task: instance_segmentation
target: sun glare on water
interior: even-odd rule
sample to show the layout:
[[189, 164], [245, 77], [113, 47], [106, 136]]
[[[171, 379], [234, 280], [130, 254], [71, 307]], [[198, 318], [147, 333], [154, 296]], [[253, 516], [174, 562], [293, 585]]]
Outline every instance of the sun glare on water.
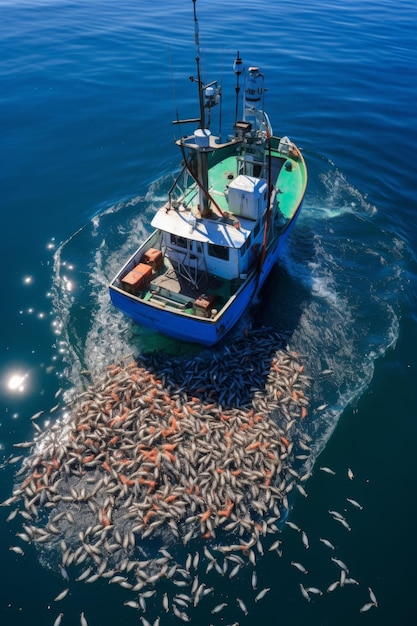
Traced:
[[18, 393], [22, 393], [26, 390], [28, 375], [21, 372], [15, 372], [8, 375], [6, 381], [6, 385], [8, 390], [12, 392]]

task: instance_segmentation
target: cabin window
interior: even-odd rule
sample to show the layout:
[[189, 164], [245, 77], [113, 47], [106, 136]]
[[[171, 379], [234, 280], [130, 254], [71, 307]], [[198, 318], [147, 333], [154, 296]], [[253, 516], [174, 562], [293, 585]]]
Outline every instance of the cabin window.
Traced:
[[208, 246], [208, 252], [209, 256], [211, 256], [215, 258], [227, 261], [229, 260], [229, 248], [226, 246], [221, 246], [209, 243]]
[[187, 249], [188, 247], [188, 240], [184, 237], [179, 236], [175, 234], [171, 234], [171, 245]]

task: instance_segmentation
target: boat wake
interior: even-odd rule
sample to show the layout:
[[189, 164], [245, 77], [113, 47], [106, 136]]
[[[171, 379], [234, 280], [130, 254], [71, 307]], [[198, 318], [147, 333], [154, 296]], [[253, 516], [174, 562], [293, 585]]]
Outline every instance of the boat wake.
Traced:
[[[287, 338], [290, 347], [302, 355], [307, 369], [315, 382], [310, 399], [312, 410], [327, 405], [311, 419], [310, 430], [316, 455], [323, 449], [341, 414], [348, 404], [358, 399], [371, 381], [375, 360], [395, 343], [398, 333], [396, 305], [402, 286], [402, 245], [391, 234], [379, 230], [372, 220], [376, 211], [334, 166], [310, 156], [309, 160], [317, 170], [296, 228], [263, 291], [262, 297], [246, 315], [225, 342], [231, 344], [249, 327], [267, 326]], [[131, 323], [111, 305], [106, 287], [120, 263], [149, 234], [146, 225], [159, 197], [163, 196], [173, 179], [169, 176], [157, 181], [145, 197], [138, 197], [111, 207], [93, 218], [91, 222], [60, 246], [55, 255], [54, 274], [54, 306], [61, 330], [61, 339], [67, 346], [67, 378], [72, 389], [79, 390], [86, 383], [82, 372], [87, 369], [93, 377], [98, 377], [110, 363], [116, 363], [127, 356], [159, 351], [186, 358], [200, 355], [204, 349], [167, 338]]]

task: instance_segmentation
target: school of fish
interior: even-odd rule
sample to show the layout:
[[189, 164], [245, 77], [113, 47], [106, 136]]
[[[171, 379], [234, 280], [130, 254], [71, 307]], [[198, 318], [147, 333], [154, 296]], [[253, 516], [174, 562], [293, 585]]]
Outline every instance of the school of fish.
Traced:
[[[268, 535], [282, 532], [285, 522], [300, 531], [304, 548], [310, 547], [306, 533], [287, 520], [293, 494], [307, 495], [303, 485], [310, 475], [310, 439], [301, 425], [309, 416], [308, 390], [312, 383], [299, 355], [289, 349], [282, 337], [270, 331], [253, 331], [223, 349], [184, 359], [155, 353], [107, 367], [106, 372], [77, 395], [44, 431], [37, 425], [35, 440], [14, 445], [31, 449], [30, 455], [23, 458], [12, 496], [1, 505], [16, 507], [8, 517], [11, 521], [18, 513], [23, 517], [23, 530], [18, 535], [24, 541], [59, 553], [59, 568], [65, 579], [69, 568], [76, 570], [76, 580], [91, 584], [101, 576], [135, 594], [124, 605], [142, 612], [142, 624], [148, 624], [146, 600], [161, 601], [161, 614], [170, 612], [185, 623], [191, 620], [189, 612], [214, 591], [202, 578], [212, 569], [232, 578], [248, 564], [255, 566], [258, 556], [264, 553], [263, 544], [280, 554], [280, 538], [272, 543]], [[342, 572], [334, 587], [345, 584], [348, 568], [341, 560], [331, 558]], [[299, 586], [302, 594], [309, 601], [311, 594], [321, 595], [319, 588]], [[162, 580], [170, 582], [172, 593], [160, 593], [157, 586]], [[244, 615], [249, 611], [241, 598], [236, 598], [236, 606]], [[210, 609], [212, 615], [222, 612], [228, 603], [220, 603]], [[342, 515], [330, 511], [336, 521], [348, 526]], [[265, 597], [270, 588], [258, 591], [255, 602]], [[370, 606], [362, 607], [362, 612], [378, 604], [372, 591]], [[303, 573], [308, 572], [300, 563], [290, 562]], [[256, 590], [256, 569], [252, 572], [252, 588]], [[54, 600], [61, 601], [68, 593], [68, 587]], [[33, 424], [42, 415], [41, 411], [33, 416]], [[355, 500], [348, 499], [353, 506], [361, 507]], [[326, 539], [320, 539], [328, 547], [333, 547]], [[79, 620], [86, 625], [84, 613]], [[12, 547], [17, 554], [21, 547]]]

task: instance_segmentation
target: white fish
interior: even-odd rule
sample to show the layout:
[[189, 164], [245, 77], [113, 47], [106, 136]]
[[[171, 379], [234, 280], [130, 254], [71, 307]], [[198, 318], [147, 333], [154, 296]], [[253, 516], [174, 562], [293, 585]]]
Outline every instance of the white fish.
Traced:
[[372, 602], [364, 604], [360, 609], [360, 612], [365, 612], [367, 611], [374, 606], [377, 606]]
[[8, 549], [12, 551], [13, 551], [21, 556], [25, 555], [24, 554], [24, 552], [21, 547], [17, 546], [12, 546]]
[[334, 551], [335, 547], [335, 546], [328, 540], [324, 538], [320, 538], [319, 540], [327, 547]]
[[309, 593], [312, 593], [318, 595], [323, 595], [323, 592], [319, 589], [315, 587], [309, 587], [305, 590]]
[[215, 558], [210, 552], [206, 546], [203, 547], [205, 548], [203, 548], [205, 556], [211, 561], [214, 561], [215, 559]]
[[81, 626], [88, 626], [88, 623], [84, 613], [83, 611], [80, 615], [80, 622]]
[[359, 585], [359, 583], [356, 579], [352, 578], [346, 578], [344, 582], [346, 583], [344, 584], [352, 584]]
[[41, 411], [40, 411], [36, 413], [29, 419], [34, 420], [35, 420], [39, 418], [44, 412], [42, 409]]
[[246, 606], [243, 601], [239, 598], [236, 598], [238, 604], [243, 613], [246, 615], [248, 614], [248, 611]]
[[300, 571], [305, 574], [309, 573], [308, 572], [305, 567], [301, 564], [297, 562], [291, 561], [291, 565], [292, 565]]
[[363, 506], [359, 504], [356, 500], [350, 498], [346, 498], [347, 501], [357, 508], [361, 510], [363, 509]]
[[375, 604], [376, 607], [378, 607], [378, 604], [377, 599], [373, 591], [369, 586], [368, 589], [371, 601]]
[[153, 597], [156, 594], [156, 590], [148, 590], [150, 591], [145, 591], [140, 594], [142, 597], [147, 598]]
[[302, 584], [301, 582], [300, 585], [300, 589], [303, 596], [307, 601], [310, 601], [310, 597], [308, 592]]
[[255, 602], [257, 602], [263, 598], [270, 590], [270, 588], [265, 588], [259, 592], [255, 598]]
[[53, 626], [60, 626], [62, 619], [63, 615], [62, 611], [57, 617], [54, 622]]
[[139, 603], [133, 600], [128, 600], [124, 602], [124, 605], [135, 609], [139, 609], [140, 607]]
[[345, 563], [339, 559], [332, 557], [331, 556], [331, 560], [341, 569], [348, 573], [349, 571], [349, 570]]
[[294, 523], [290, 521], [286, 521], [285, 524], [289, 526], [291, 528], [299, 532], [301, 531], [300, 527], [298, 526]]
[[338, 580], [329, 585], [327, 589], [327, 592], [331, 592], [333, 591], [340, 585], [340, 581]]
[[336, 474], [336, 472], [330, 468], [325, 466], [323, 466], [319, 468], [320, 470], [329, 474], [334, 475]]
[[303, 544], [307, 550], [309, 547], [309, 543], [307, 535], [303, 530], [302, 533], [302, 540]]
[[348, 467], [347, 474], [349, 479], [353, 481], [354, 475], [353, 471], [349, 468]]
[[213, 614], [215, 614], [223, 610], [227, 605], [228, 604], [224, 602], [214, 607], [211, 612]]
[[76, 579], [76, 581], [80, 581], [84, 580], [90, 576], [92, 569], [91, 567], [88, 567], [85, 571], [80, 574]]
[[337, 511], [333, 510], [328, 510], [328, 512], [330, 515], [339, 519], [345, 519], [345, 517]]
[[296, 487], [300, 494], [304, 496], [304, 497], [308, 497], [308, 494], [303, 487], [303, 486], [297, 483], [296, 486]]
[[230, 579], [237, 575], [241, 567], [241, 565], [239, 562], [232, 570], [229, 575], [229, 577]]
[[56, 602], [62, 600], [68, 594], [69, 590], [69, 588], [66, 588], [54, 598], [54, 602], [55, 600]]
[[281, 540], [277, 540], [270, 546], [269, 551], [277, 550], [282, 542]]
[[253, 590], [256, 590], [257, 588], [257, 575], [256, 571], [253, 571], [251, 581]]
[[343, 518], [334, 517], [333, 519], [336, 521], [337, 521], [343, 525], [348, 531], [351, 531], [351, 528], [345, 519]]
[[141, 618], [140, 618], [142, 622], [143, 626], [151, 626], [150, 622], [145, 618], [142, 615]]
[[164, 593], [162, 601], [163, 607], [167, 613], [169, 610], [169, 602], [167, 593]]

